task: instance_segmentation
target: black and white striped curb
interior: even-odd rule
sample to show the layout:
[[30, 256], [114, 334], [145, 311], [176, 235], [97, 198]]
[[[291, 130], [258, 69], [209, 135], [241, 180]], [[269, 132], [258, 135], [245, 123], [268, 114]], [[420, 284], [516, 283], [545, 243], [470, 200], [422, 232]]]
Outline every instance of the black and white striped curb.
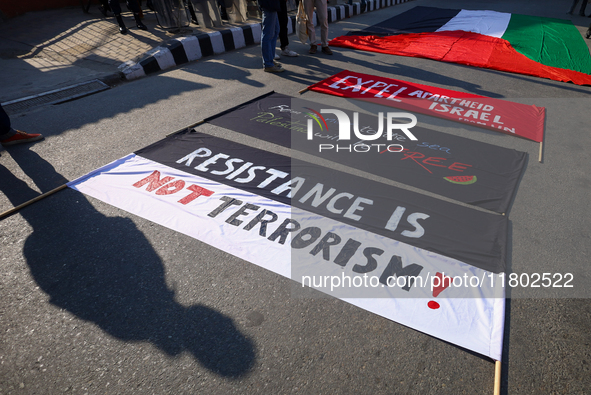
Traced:
[[[208, 56], [261, 43], [261, 23], [252, 24], [209, 33], [202, 33], [197, 35], [175, 38], [145, 53], [139, 62], [128, 61], [119, 66], [119, 70], [126, 80], [132, 80], [153, 73], [170, 68]], [[404, 3], [411, 0], [368, 0], [362, 3], [355, 3], [328, 7], [328, 19], [329, 23], [363, 13], [398, 4]], [[291, 17], [288, 26], [288, 34], [292, 34], [296, 28], [296, 22], [295, 17]], [[314, 13], [313, 21], [316, 26], [316, 13]]]

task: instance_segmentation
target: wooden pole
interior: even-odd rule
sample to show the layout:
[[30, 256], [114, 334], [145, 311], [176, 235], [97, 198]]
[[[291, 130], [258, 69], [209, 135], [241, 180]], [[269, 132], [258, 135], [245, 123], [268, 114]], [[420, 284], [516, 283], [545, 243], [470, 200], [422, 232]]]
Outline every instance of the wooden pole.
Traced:
[[48, 192], [42, 194], [33, 199], [30, 200], [11, 209], [0, 214], [0, 219], [1, 219], [12, 214], [29, 205], [38, 201], [59, 191], [66, 188], [68, 184], [65, 184], [52, 190]]
[[494, 395], [500, 395], [501, 381], [501, 365], [502, 365], [501, 361], [495, 361], [495, 369], [494, 390]]
[[543, 146], [543, 142], [540, 142], [539, 155], [539, 160], [540, 164], [542, 162]]
[[[66, 188], [67, 184], [58, 187], [48, 192], [42, 194], [33, 199], [6, 211], [0, 214], [0, 220], [12, 214], [29, 205], [38, 201], [59, 191]], [[202, 120], [200, 121], [169, 134], [165, 137], [168, 137], [181, 132], [185, 130], [193, 128], [202, 124], [206, 121]]]
[[306, 93], [304, 92], [308, 91], [308, 87], [306, 88], [305, 88], [299, 91], [298, 93], [301, 94]]

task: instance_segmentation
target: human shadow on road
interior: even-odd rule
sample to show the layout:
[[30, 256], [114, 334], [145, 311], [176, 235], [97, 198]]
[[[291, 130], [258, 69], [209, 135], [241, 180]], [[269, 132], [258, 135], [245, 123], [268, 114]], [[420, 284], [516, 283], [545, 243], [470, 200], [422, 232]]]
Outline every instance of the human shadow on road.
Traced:
[[[198, 68], [192, 67], [189, 65], [183, 68], [184, 71], [204, 77], [224, 80], [223, 85], [226, 81], [235, 80], [250, 86], [257, 88], [264, 87], [264, 84], [251, 77], [252, 77], [252, 73], [240, 65], [233, 65], [226, 62], [218, 62], [211, 60], [213, 61], [200, 63]], [[245, 62], [253, 62], [252, 58], [243, 60]]]
[[[485, 90], [479, 85], [419, 68], [395, 62], [385, 64], [375, 53], [358, 51], [366, 59], [354, 58], [350, 57], [352, 50], [341, 48], [333, 48], [335, 53], [331, 56], [320, 54], [312, 56], [306, 55], [287, 59], [283, 65], [286, 72], [268, 78], [282, 78], [306, 86], [311, 85], [340, 72], [345, 68], [358, 71], [362, 68], [366, 68], [365, 74], [377, 72], [389, 74], [390, 78], [401, 79], [408, 78], [455, 87], [459, 87], [473, 93], [493, 97], [502, 97], [499, 94]], [[255, 72], [262, 72], [260, 58], [240, 59], [239, 63], [235, 57], [224, 57], [224, 63], [242, 68], [247, 67], [258, 70]], [[338, 66], [331, 66], [335, 61], [340, 62]], [[296, 71], [299, 66], [302, 71]]]
[[[248, 373], [255, 361], [255, 350], [251, 341], [239, 331], [230, 318], [206, 306], [198, 304], [187, 307], [176, 302], [174, 292], [166, 284], [163, 263], [144, 235], [129, 218], [108, 217], [97, 211], [81, 193], [67, 189], [29, 206], [19, 212], [34, 230], [24, 243], [23, 253], [32, 275], [40, 288], [50, 296], [50, 303], [68, 311], [81, 319], [94, 323], [108, 334], [124, 342], [149, 342], [172, 357], [188, 351], [206, 368], [226, 378], [236, 378]], [[67, 182], [49, 163], [32, 151], [20, 147], [11, 151], [13, 158], [43, 192]], [[39, 194], [0, 165], [1, 189], [14, 205]]]

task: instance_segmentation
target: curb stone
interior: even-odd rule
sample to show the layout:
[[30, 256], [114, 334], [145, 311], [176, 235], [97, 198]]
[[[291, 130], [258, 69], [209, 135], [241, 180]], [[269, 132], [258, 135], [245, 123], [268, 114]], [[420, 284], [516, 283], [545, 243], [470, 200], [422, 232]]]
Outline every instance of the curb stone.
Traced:
[[[261, 36], [261, 23], [253, 23], [240, 27], [235, 27], [214, 32], [203, 33], [172, 39], [157, 47], [145, 53], [138, 62], [128, 61], [117, 67], [125, 80], [132, 80], [205, 57], [248, 46], [260, 44]], [[411, 0], [364, 0], [360, 3], [327, 7], [329, 23], [390, 6], [404, 3]], [[296, 20], [294, 16], [290, 16], [290, 20], [288, 24], [288, 34], [294, 33], [296, 28]], [[316, 26], [316, 13], [314, 13], [313, 20]]]

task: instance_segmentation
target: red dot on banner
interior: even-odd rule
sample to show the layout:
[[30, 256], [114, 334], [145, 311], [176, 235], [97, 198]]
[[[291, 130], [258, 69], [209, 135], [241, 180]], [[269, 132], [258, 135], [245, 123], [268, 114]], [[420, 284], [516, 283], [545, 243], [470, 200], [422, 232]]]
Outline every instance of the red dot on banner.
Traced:
[[440, 307], [439, 303], [438, 303], [434, 301], [429, 301], [428, 303], [428, 307], [432, 309], [439, 309]]

